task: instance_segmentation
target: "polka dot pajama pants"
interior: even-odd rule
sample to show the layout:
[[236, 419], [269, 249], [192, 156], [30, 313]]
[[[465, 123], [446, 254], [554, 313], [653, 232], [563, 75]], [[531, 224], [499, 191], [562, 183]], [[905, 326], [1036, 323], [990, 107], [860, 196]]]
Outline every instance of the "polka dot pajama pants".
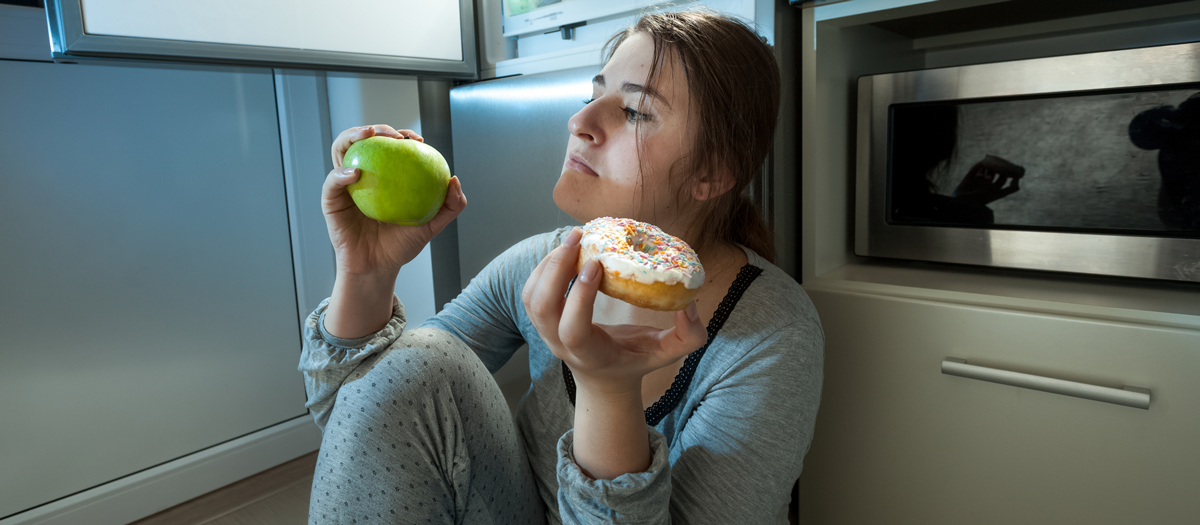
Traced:
[[544, 524], [544, 511], [528, 461], [501, 391], [479, 359], [465, 345], [434, 334], [431, 328], [407, 330], [392, 350], [358, 368], [340, 388], [323, 436], [311, 492], [309, 519], [310, 524], [342, 523], [419, 524]]

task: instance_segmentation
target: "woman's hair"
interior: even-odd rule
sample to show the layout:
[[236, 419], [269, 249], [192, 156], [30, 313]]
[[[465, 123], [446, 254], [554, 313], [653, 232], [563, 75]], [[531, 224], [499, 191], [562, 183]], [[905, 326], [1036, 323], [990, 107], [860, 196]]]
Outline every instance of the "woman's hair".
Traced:
[[[699, 232], [693, 248], [700, 252], [716, 244], [736, 242], [748, 247], [769, 261], [775, 259], [773, 234], [753, 202], [742, 193], [759, 171], [772, 146], [780, 98], [779, 73], [771, 47], [747, 25], [735, 19], [705, 11], [655, 13], [642, 16], [634, 26], [615, 35], [606, 44], [605, 60], [610, 59], [617, 48], [632, 35], [645, 34], [653, 38], [655, 59], [649, 71], [648, 84], [656, 79], [664, 62], [671, 57], [678, 61], [686, 79], [689, 94], [698, 111], [698, 132], [689, 154], [669, 170], [671, 187], [677, 188], [676, 202], [680, 207], [694, 206], [698, 208], [692, 231]], [[715, 182], [722, 176], [732, 177], [732, 188], [716, 197], [697, 202], [689, 197], [693, 183], [684, 179], [700, 178]]]

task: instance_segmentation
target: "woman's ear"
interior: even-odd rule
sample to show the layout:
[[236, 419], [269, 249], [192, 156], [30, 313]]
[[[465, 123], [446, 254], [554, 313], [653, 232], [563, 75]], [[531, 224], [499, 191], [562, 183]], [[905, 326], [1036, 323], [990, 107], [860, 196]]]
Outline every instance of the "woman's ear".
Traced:
[[692, 189], [692, 196], [698, 201], [703, 201], [715, 198], [731, 190], [735, 182], [733, 177], [723, 173], [715, 176], [702, 176], [698, 178]]

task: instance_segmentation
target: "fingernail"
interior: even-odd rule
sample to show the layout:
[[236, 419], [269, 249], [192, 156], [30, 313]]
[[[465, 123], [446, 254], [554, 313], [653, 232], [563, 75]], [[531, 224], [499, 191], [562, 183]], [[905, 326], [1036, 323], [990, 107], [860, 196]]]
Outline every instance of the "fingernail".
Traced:
[[342, 177], [348, 177], [353, 176], [356, 169], [357, 168], [351, 167], [344, 167], [341, 172]]
[[580, 275], [580, 279], [582, 282], [589, 283], [593, 281], [597, 276], [599, 267], [599, 262], [595, 259], [590, 259], [585, 262], [583, 269]]
[[685, 310], [687, 315], [691, 321], [695, 322], [699, 320], [697, 308], [694, 301], [688, 305], [688, 306]]
[[363, 131], [367, 130], [372, 129], [372, 126], [361, 126], [363, 127], [359, 127], [358, 130]]
[[577, 228], [573, 228], [568, 234], [568, 235], [564, 241], [564, 245], [569, 247], [577, 245], [582, 235], [581, 229]]

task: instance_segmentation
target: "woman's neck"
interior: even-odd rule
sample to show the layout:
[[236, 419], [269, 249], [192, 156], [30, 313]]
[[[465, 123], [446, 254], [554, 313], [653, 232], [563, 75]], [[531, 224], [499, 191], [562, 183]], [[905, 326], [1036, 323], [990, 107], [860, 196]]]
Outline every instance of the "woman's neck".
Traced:
[[705, 270], [705, 284], [712, 282], [722, 275], [732, 272], [736, 273], [747, 261], [747, 256], [740, 246], [733, 244], [726, 244], [715, 246], [697, 254]]

